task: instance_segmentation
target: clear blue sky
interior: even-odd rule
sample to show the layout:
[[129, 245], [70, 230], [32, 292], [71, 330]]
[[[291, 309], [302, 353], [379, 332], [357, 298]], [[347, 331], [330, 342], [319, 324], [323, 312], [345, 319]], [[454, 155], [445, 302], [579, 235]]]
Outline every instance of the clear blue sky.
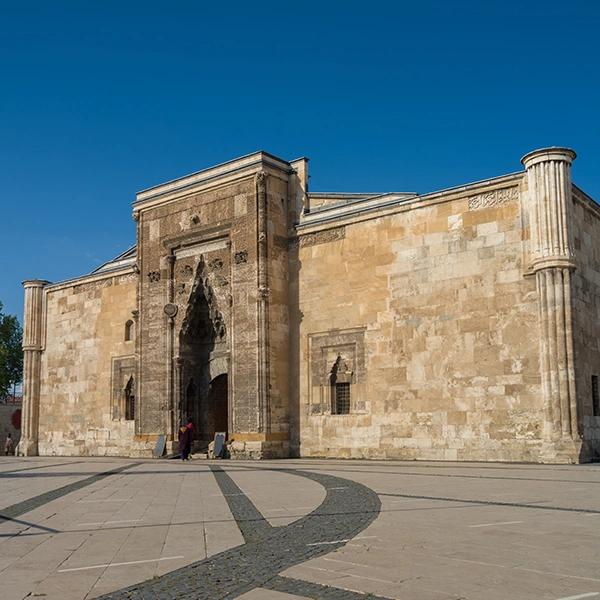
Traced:
[[574, 168], [574, 181], [600, 200], [600, 3], [595, 1], [425, 1], [209, 3], [197, 1], [7, 2], [0, 0], [0, 299], [9, 313], [22, 314], [21, 279], [42, 278], [57, 281], [87, 272], [135, 242], [130, 203], [139, 189], [263, 148], [288, 160], [303, 155], [311, 157], [312, 190], [359, 191], [407, 190], [425, 192], [518, 170], [522, 153], [545, 145], [568, 145], [580, 154]]

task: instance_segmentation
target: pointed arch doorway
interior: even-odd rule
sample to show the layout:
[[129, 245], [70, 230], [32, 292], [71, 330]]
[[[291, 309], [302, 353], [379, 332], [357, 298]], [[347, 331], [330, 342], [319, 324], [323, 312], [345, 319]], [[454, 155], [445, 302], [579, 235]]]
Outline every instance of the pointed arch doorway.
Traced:
[[181, 424], [185, 424], [188, 418], [192, 419], [195, 429], [195, 449], [204, 450], [213, 439], [216, 431], [228, 432], [228, 377], [229, 367], [227, 333], [224, 316], [220, 311], [217, 295], [211, 286], [202, 259], [197, 267], [195, 281], [189, 298], [185, 316], [179, 335], [179, 411]]

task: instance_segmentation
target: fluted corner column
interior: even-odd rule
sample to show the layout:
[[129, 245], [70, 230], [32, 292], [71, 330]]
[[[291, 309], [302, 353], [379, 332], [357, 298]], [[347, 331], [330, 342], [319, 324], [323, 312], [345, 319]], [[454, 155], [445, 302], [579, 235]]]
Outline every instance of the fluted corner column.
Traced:
[[579, 439], [579, 434], [573, 353], [573, 327], [571, 285], [571, 273], [576, 268], [573, 239], [571, 165], [577, 154], [569, 148], [552, 147], [534, 151], [524, 156], [522, 162], [526, 170], [529, 199], [531, 271], [535, 273], [539, 302], [541, 379], [547, 415], [546, 436], [552, 439]]
[[40, 377], [43, 336], [42, 326], [43, 316], [43, 295], [44, 287], [50, 282], [42, 280], [28, 280], [23, 282], [25, 292], [23, 346], [24, 355], [23, 366], [23, 403], [21, 439], [18, 446], [17, 453], [23, 456], [34, 456], [38, 454], [39, 406], [40, 394]]
[[258, 232], [257, 241], [258, 247], [257, 251], [258, 263], [257, 271], [258, 323], [258, 432], [265, 433], [270, 432], [270, 386], [269, 345], [268, 315], [269, 309], [268, 262], [268, 226], [267, 203], [267, 184], [268, 174], [264, 171], [259, 171], [255, 177], [257, 200], [257, 228]]

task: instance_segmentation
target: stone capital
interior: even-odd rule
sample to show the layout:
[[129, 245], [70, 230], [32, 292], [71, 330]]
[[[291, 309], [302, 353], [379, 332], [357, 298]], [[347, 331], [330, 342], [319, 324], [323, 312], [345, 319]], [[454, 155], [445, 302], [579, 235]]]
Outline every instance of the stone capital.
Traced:
[[571, 164], [576, 157], [577, 156], [574, 150], [564, 147], [549, 147], [547, 148], [538, 149], [528, 153], [521, 158], [521, 162], [527, 170], [528, 169], [539, 162], [556, 161], [562, 161]]
[[265, 171], [260, 171], [256, 173], [255, 178], [255, 182], [257, 186], [260, 191], [264, 191], [266, 189], [266, 185], [268, 176], [268, 173]]
[[51, 282], [46, 280], [42, 280], [35, 279], [31, 280], [26, 280], [22, 282], [22, 284], [25, 289], [30, 288], [42, 288], [50, 284], [51, 284]]

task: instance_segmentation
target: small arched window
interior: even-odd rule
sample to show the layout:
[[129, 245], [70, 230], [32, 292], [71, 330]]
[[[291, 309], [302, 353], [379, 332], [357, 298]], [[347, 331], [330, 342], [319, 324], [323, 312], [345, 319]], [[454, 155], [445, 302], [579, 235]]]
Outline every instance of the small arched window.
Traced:
[[125, 329], [124, 340], [127, 341], [132, 341], [134, 338], [134, 324], [133, 320], [128, 320], [125, 325]]
[[331, 406], [332, 414], [349, 414], [351, 411], [351, 392], [352, 372], [348, 366], [347, 361], [339, 354], [331, 371], [330, 379], [331, 389]]

